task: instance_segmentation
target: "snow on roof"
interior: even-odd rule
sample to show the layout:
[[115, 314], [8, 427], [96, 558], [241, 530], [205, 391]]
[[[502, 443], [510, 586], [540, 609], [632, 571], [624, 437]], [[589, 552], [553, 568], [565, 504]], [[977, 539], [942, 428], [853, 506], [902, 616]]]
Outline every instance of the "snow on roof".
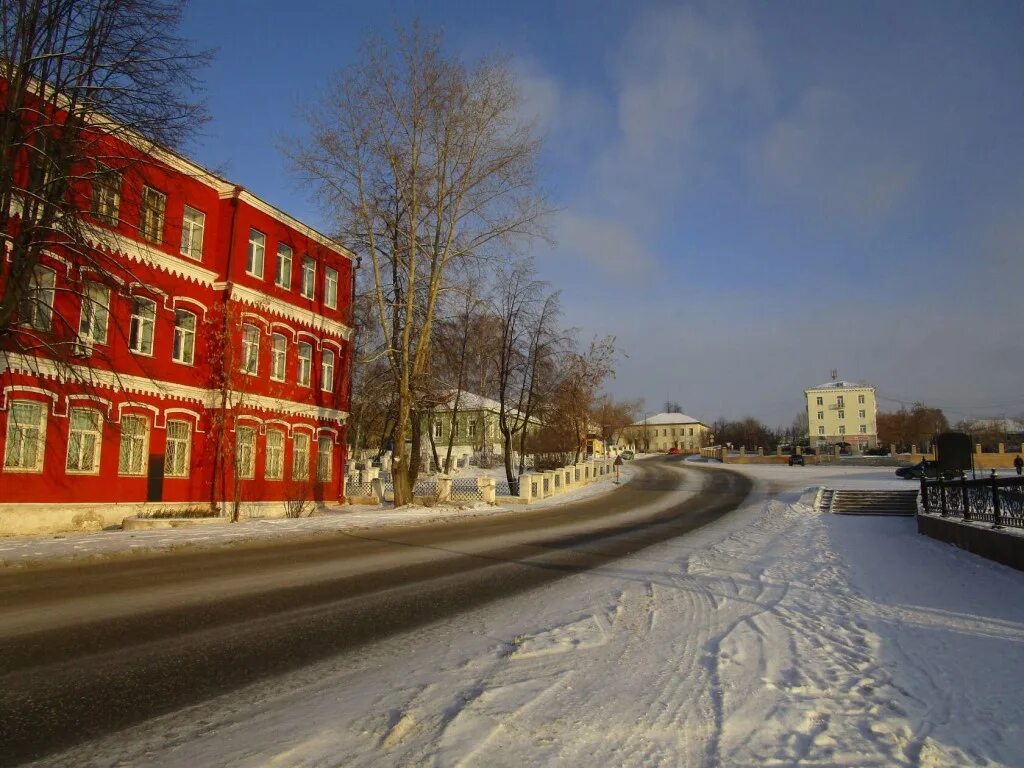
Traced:
[[811, 387], [807, 390], [831, 389], [836, 388], [850, 388], [873, 389], [875, 388], [870, 385], [842, 380], [840, 381], [831, 381]]
[[699, 420], [682, 413], [660, 413], [649, 417], [635, 423], [634, 426], [653, 425], [703, 424]]
[[1005, 418], [1003, 419], [979, 419], [970, 423], [970, 428], [976, 430], [994, 429], [1006, 433], [1019, 433], [1024, 432], [1024, 422], [1016, 419]]
[[[460, 391], [458, 408], [460, 412], [475, 411], [487, 411], [500, 414], [500, 402], [478, 394], [466, 391]], [[453, 390], [447, 394], [446, 400], [435, 407], [435, 411], [449, 411], [453, 409], [457, 390]], [[507, 406], [507, 414], [514, 418], [521, 418], [521, 414], [517, 409]], [[531, 422], [538, 420], [535, 416], [531, 416]]]

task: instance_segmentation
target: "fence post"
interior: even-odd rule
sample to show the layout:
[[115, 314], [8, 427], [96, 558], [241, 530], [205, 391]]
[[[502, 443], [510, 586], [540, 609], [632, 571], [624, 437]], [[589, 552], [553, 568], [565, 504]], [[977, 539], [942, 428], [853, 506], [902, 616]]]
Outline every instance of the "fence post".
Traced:
[[925, 513], [929, 513], [929, 509], [927, 487], [925, 476], [922, 474], [920, 481], [920, 490], [923, 508]]
[[1000, 529], [1003, 527], [1001, 521], [1001, 512], [997, 484], [996, 485], [997, 475], [996, 470], [992, 469], [990, 478], [993, 501], [993, 529]]
[[450, 502], [452, 491], [452, 481], [451, 477], [444, 475], [438, 475], [436, 479], [436, 498], [439, 503], [445, 503]]
[[965, 473], [962, 469], [960, 472], [960, 477], [962, 496], [963, 512], [962, 516], [964, 521], [971, 521], [969, 502], [969, 495], [966, 483], [966, 477]]

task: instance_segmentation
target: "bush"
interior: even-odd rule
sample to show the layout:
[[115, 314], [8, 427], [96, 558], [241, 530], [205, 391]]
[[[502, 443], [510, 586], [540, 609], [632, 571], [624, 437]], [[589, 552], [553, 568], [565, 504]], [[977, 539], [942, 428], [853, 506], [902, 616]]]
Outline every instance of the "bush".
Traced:
[[140, 513], [139, 518], [156, 519], [184, 519], [207, 518], [215, 518], [221, 516], [219, 510], [212, 510], [208, 507], [193, 506], [176, 509], [159, 509]]

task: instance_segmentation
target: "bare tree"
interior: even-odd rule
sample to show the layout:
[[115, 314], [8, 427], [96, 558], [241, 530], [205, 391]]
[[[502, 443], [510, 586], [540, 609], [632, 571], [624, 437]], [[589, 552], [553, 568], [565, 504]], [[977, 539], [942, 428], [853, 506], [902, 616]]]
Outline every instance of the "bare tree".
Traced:
[[493, 351], [499, 409], [499, 429], [502, 435], [504, 459], [507, 479], [512, 486], [517, 472], [513, 465], [514, 446], [518, 445], [519, 458], [518, 474], [522, 474], [528, 430], [531, 420], [544, 402], [548, 393], [543, 391], [542, 382], [551, 380], [543, 375], [551, 369], [550, 363], [562, 340], [556, 324], [560, 312], [558, 292], [549, 292], [548, 284], [536, 278], [532, 263], [525, 261], [509, 265], [497, 274], [495, 294], [492, 300], [492, 311], [501, 333]]
[[[539, 146], [530, 128], [517, 122], [519, 95], [508, 67], [488, 60], [472, 68], [442, 53], [440, 37], [416, 26], [398, 36], [394, 50], [381, 40], [367, 44], [359, 62], [335, 79], [328, 100], [311, 119], [312, 141], [290, 155], [299, 171], [319, 186], [323, 203], [336, 217], [343, 238], [370, 262], [377, 321], [397, 397], [394, 462], [395, 504], [411, 502], [423, 425], [413, 412], [427, 382], [437, 306], [450, 268], [461, 260], [484, 255], [489, 249], [533, 232], [544, 207], [535, 190], [534, 165]], [[411, 434], [411, 447], [406, 447], [405, 434]]]
[[603, 337], [592, 341], [585, 352], [572, 352], [562, 356], [560, 380], [555, 411], [563, 424], [563, 431], [573, 438], [575, 459], [578, 462], [591, 426], [597, 398], [606, 379], [614, 376], [615, 337]]
[[[0, 235], [8, 257], [0, 260], [0, 342], [6, 350], [45, 351], [59, 360], [68, 356], [78, 324], [58, 315], [53, 328], [35, 329], [25, 320], [41, 302], [53, 304], [52, 292], [38, 290], [36, 270], [44, 250], [58, 251], [79, 276], [88, 269], [91, 282], [117, 286], [133, 280], [129, 272], [93, 245], [103, 232], [91, 222], [103, 219], [105, 208], [96, 205], [97, 191], [111, 174], [125, 174], [126, 188], [144, 172], [144, 165], [182, 142], [205, 119], [202, 107], [191, 98], [196, 89], [194, 73], [208, 54], [194, 52], [188, 42], [174, 35], [183, 6], [175, 0], [0, 0], [0, 17], [3, 52], [0, 61]], [[85, 285], [62, 287], [89, 300]]]

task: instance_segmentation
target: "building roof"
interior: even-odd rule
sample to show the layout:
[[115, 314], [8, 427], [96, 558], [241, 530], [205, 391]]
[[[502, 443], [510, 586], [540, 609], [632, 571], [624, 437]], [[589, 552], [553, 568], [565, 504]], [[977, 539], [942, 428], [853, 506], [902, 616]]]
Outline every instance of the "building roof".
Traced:
[[[476, 411], [487, 411], [500, 414], [500, 403], [490, 398], [463, 390], [459, 398], [459, 412]], [[457, 390], [450, 390], [442, 402], [435, 407], [435, 411], [449, 412], [453, 409], [456, 394]], [[507, 411], [508, 415], [520, 420], [523, 416], [516, 409], [509, 407]], [[531, 416], [529, 421], [538, 423], [541, 421], [535, 416]]]
[[659, 413], [637, 422], [632, 426], [657, 425], [701, 424], [704, 424], [699, 420], [682, 413]]
[[808, 388], [809, 389], [805, 391], [843, 388], [858, 389], [867, 389], [874, 390], [874, 387], [868, 384], [841, 380], [839, 381], [831, 381]]

